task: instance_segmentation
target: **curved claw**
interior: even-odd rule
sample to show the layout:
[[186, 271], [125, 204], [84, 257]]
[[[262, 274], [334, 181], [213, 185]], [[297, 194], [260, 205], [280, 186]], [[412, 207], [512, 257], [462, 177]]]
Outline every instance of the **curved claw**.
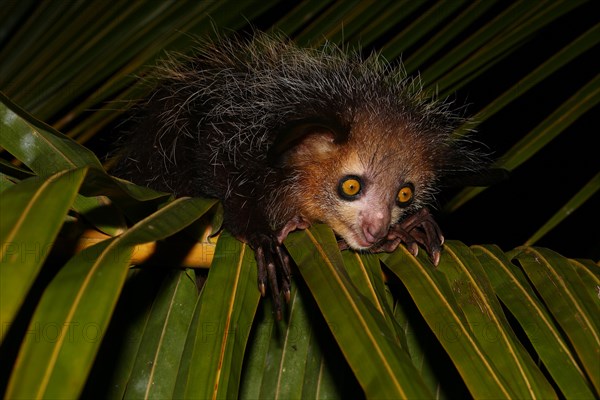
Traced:
[[444, 238], [439, 227], [426, 207], [405, 219], [391, 226], [386, 239], [380, 243], [370, 251], [377, 252], [391, 252], [395, 250], [400, 243], [404, 243], [409, 252], [415, 257], [418, 253], [418, 244], [424, 247], [429, 255], [434, 266], [438, 266], [440, 259], [441, 249], [444, 242]]
[[290, 285], [291, 281], [290, 260], [289, 256], [284, 248], [280, 245], [276, 245], [275, 248], [281, 268], [282, 275], [281, 284], [281, 290], [287, 303], [289, 303], [291, 294], [291, 290]]
[[262, 296], [266, 297], [266, 286], [269, 286], [277, 319], [281, 321], [282, 315], [281, 294], [282, 292], [287, 303], [290, 297], [290, 284], [291, 280], [290, 265], [290, 259], [282, 245], [277, 242], [277, 240], [267, 235], [257, 235], [250, 241], [250, 245], [254, 248], [258, 271], [258, 289]]
[[261, 246], [257, 246], [254, 251], [255, 251], [255, 258], [257, 263], [258, 277], [258, 287], [262, 297], [266, 297], [267, 274], [266, 259], [265, 261], [264, 250]]

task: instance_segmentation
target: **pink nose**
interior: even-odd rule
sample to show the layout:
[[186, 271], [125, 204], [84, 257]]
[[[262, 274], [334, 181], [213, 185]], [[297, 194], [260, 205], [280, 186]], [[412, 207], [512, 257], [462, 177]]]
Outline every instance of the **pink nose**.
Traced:
[[380, 240], [387, 235], [387, 231], [382, 228], [376, 228], [371, 226], [367, 226], [363, 228], [363, 233], [365, 237], [365, 238], [370, 244], [374, 244]]
[[365, 218], [364, 218], [362, 222], [362, 230], [366, 241], [372, 244], [375, 244], [386, 236], [389, 230], [389, 220], [384, 213], [380, 212], [374, 212]]

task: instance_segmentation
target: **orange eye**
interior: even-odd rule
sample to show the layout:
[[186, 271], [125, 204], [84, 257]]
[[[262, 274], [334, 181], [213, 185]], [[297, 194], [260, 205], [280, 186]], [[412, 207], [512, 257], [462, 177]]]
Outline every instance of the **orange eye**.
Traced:
[[400, 189], [398, 193], [397, 198], [399, 205], [404, 206], [402, 205], [407, 205], [409, 204], [413, 197], [413, 187], [411, 184], [407, 184]]
[[351, 176], [347, 176], [340, 181], [338, 189], [340, 196], [346, 199], [350, 200], [356, 197], [361, 191], [361, 183], [358, 177]]

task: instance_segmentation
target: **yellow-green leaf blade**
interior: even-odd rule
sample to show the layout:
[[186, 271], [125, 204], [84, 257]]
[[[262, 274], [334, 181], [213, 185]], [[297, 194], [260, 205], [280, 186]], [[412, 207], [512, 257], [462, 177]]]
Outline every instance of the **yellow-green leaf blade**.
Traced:
[[119, 237], [106, 240], [84, 250], [71, 259], [59, 272], [45, 291], [32, 318], [29, 329], [43, 329], [46, 325], [59, 327], [54, 340], [36, 340], [27, 336], [22, 346], [9, 382], [7, 397], [39, 398], [44, 397], [76, 397], [80, 394], [126, 277], [127, 269], [134, 247], [139, 244], [164, 239], [189, 225], [205, 213], [215, 204], [214, 200], [182, 198], [167, 205], [149, 217], [141, 221]]
[[128, 271], [126, 280], [108, 328], [83, 391], [80, 398], [122, 398], [127, 388], [140, 345], [151, 311], [152, 302], [163, 279], [165, 274], [150, 268], [133, 268]]
[[92, 166], [102, 169], [101, 164], [92, 152], [43, 123], [36, 120], [21, 109], [0, 93], [0, 123], [2, 127], [2, 135], [0, 135], [0, 146], [4, 148], [38, 175], [48, 175], [66, 169], [87, 166]]
[[598, 319], [600, 308], [598, 301], [590, 296], [589, 291], [583, 288], [587, 285], [594, 284], [593, 281], [584, 282], [571, 263], [565, 258], [547, 249], [535, 248], [522, 248], [514, 257], [520, 264], [565, 334], [580, 360], [585, 371], [595, 389], [596, 393], [600, 393], [600, 323]]
[[397, 342], [402, 348], [406, 348], [406, 338], [404, 332], [393, 316], [393, 312], [386, 296], [386, 289], [383, 274], [378, 256], [374, 254], [360, 254], [356, 252], [349, 251], [341, 253], [347, 273], [357, 289], [363, 295], [365, 299], [369, 299], [385, 319], [391, 330], [395, 333]]
[[295, 398], [330, 398], [355, 396], [362, 391], [344, 359], [307, 288], [302, 281], [293, 281], [290, 302], [285, 306], [283, 321], [275, 321], [271, 301], [263, 301], [259, 307], [259, 312], [252, 328], [251, 337], [254, 339], [247, 351], [239, 397], [245, 399], [278, 398], [282, 399]]
[[482, 266], [469, 248], [460, 242], [450, 242], [444, 245], [445, 251], [451, 257], [439, 268], [446, 275], [461, 309], [470, 325], [474, 336], [500, 373], [500, 377], [506, 382], [519, 397], [542, 398], [555, 398], [556, 394], [524, 347], [516, 336], [506, 318], [502, 308]]
[[510, 262], [504, 253], [494, 246], [475, 246], [473, 250], [484, 266], [486, 272], [498, 296], [517, 320], [550, 374], [566, 398], [593, 398], [594, 396], [586, 380], [585, 375], [562, 336], [560, 329], [556, 325], [552, 317], [546, 310], [545, 306], [537, 296], [520, 269]]
[[364, 300], [356, 290], [343, 269], [341, 256], [337, 247], [337, 242], [331, 230], [323, 225], [317, 225], [308, 230], [290, 235], [286, 241], [286, 247], [298, 266], [347, 360], [368, 397], [404, 398], [409, 397], [427, 397], [431, 396], [405, 352], [397, 344], [394, 333], [389, 329], [383, 317], [370, 302]]
[[237, 395], [245, 347], [260, 296], [257, 286], [257, 273], [253, 253], [247, 245], [240, 242], [225, 232], [219, 238], [210, 272], [202, 290], [196, 309], [196, 314], [188, 335], [185, 352], [189, 352], [188, 359], [184, 363], [175, 390], [175, 397], [216, 398], [230, 398]]
[[184, 271], [174, 270], [169, 272], [155, 298], [144, 332], [124, 397], [133, 399], [144, 398], [172, 398], [187, 333], [193, 314], [198, 295], [194, 275], [190, 270]]
[[[444, 348], [453, 360], [471, 393], [477, 398], [515, 397], [515, 394], [480, 344], [456, 300], [445, 275], [423, 258], [416, 259], [410, 255], [406, 249], [402, 247], [395, 252], [384, 257], [385, 264], [393, 273], [399, 277], [408, 290], [416, 305]], [[440, 266], [447, 262], [448, 256], [443, 254]]]
[[69, 208], [75, 199], [81, 183], [85, 176], [86, 168], [72, 171], [63, 171], [46, 179], [30, 178], [3, 191], [0, 197], [0, 208], [2, 215], [0, 222], [0, 312], [3, 329], [0, 338], [8, 331], [7, 327], [12, 321], [26, 294], [33, 283], [49, 252], [63, 222]]

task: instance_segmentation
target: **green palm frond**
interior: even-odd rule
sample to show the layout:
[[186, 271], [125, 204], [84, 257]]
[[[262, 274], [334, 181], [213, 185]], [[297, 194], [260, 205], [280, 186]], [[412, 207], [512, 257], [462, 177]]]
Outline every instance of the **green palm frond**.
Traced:
[[[594, 204], [600, 188], [597, 158], [581, 162], [593, 147], [586, 123], [600, 99], [597, 71], [582, 67], [596, 54], [600, 37], [592, 1], [308, 1], [292, 2], [115, 2], [12, 1], [4, 4], [0, 27], [0, 242], [0, 387], [5, 398], [95, 397], [124, 398], [323, 398], [327, 397], [412, 398], [594, 398], [600, 396], [600, 336], [598, 296], [600, 268], [587, 258], [597, 257], [598, 236], [585, 228], [599, 218]], [[514, 179], [488, 189], [474, 188], [445, 193], [448, 229], [455, 233], [459, 224], [478, 232], [483, 209], [507, 219], [520, 208], [547, 204], [527, 227], [511, 221], [511, 231], [489, 220], [497, 245], [468, 245], [452, 239], [446, 243], [438, 269], [422, 254], [415, 258], [402, 247], [392, 254], [363, 254], [339, 250], [332, 231], [322, 224], [290, 235], [285, 244], [296, 265], [291, 299], [280, 322], [273, 317], [270, 302], [259, 298], [253, 250], [223, 232], [217, 240], [205, 236], [220, 225], [221, 209], [214, 200], [177, 198], [117, 179], [104, 172], [105, 146], [125, 109], [149, 90], [140, 82], [166, 51], [189, 52], [199, 35], [254, 29], [281, 31], [305, 46], [319, 46], [326, 39], [370, 52], [379, 51], [393, 64], [402, 58], [408, 72], [420, 74], [426, 88], [443, 96], [468, 97], [475, 115], [468, 129], [476, 127], [484, 144], [499, 146], [496, 165], [528, 178], [532, 186], [546, 181], [527, 172], [545, 170], [543, 155], [556, 143], [563, 145], [573, 136], [585, 141], [560, 154], [570, 182], [556, 182], [556, 196], [514, 200], [505, 194], [520, 190]], [[597, 249], [571, 258], [532, 244], [554, 235], [561, 237], [571, 254], [581, 241]], [[512, 132], [496, 131], [494, 126], [531, 105], [527, 119], [511, 125]], [[536, 53], [541, 38], [563, 28], [561, 39]], [[569, 224], [577, 213], [584, 213], [585, 227], [575, 231]], [[562, 89], [555, 82], [570, 74]], [[85, 230], [101, 232], [92, 240]], [[548, 104], [540, 104], [540, 93], [548, 97]], [[577, 27], [565, 28], [575, 19]]]

